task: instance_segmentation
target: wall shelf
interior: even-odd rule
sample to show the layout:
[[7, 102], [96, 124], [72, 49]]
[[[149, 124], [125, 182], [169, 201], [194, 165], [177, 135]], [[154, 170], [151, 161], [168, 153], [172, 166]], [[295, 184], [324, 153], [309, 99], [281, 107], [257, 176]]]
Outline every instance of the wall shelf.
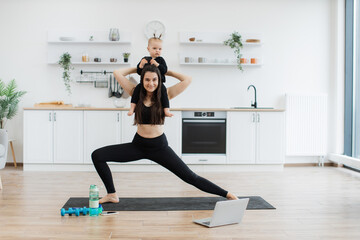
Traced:
[[[197, 62], [193, 63], [189, 63], [181, 62], [180, 65], [188, 65], [205, 66], [237, 66], [237, 64], [233, 63], [195, 63]], [[246, 67], [248, 66], [252, 66], [250, 67], [255, 66], [253, 67], [258, 66], [262, 66], [262, 64], [258, 64], [260, 63], [256, 64], [242, 64], [240, 65]]]
[[[234, 57], [234, 51], [228, 46], [224, 45], [224, 42], [231, 36], [231, 32], [179, 32], [179, 42], [180, 46], [179, 61], [180, 65], [207, 66], [238, 66]], [[243, 47], [241, 51], [242, 57], [246, 59], [250, 62], [250, 59], [256, 58], [258, 63], [254, 64], [249, 63], [243, 64], [241, 65], [245, 67], [250, 66], [262, 66], [263, 63], [262, 59], [261, 46], [263, 45], [262, 38], [257, 34], [244, 34], [240, 33], [242, 37]], [[247, 39], [256, 39], [260, 42], [246, 42]]]
[[[109, 35], [110, 29], [108, 30], [92, 30], [66, 31], [52, 30], [48, 32], [48, 64], [54, 65], [59, 61], [60, 57], [63, 53], [68, 52], [71, 56], [72, 65], [88, 65], [92, 66], [109, 65], [126, 65], [131, 64], [123, 62], [123, 52], [131, 52], [131, 32], [119, 32], [120, 37], [119, 41], [109, 41]], [[82, 62], [82, 54], [87, 54], [92, 61], [95, 58], [100, 58], [105, 62]], [[110, 58], [116, 58], [119, 62], [110, 62]], [[89, 40], [91, 35], [93, 38], [92, 42]]]
[[129, 41], [62, 41], [58, 40], [60, 41], [48, 41], [48, 43], [57, 44], [116, 44], [131, 44], [131, 42]]
[[[128, 63], [120, 62], [119, 62], [72, 62], [72, 65], [130, 65], [129, 61]], [[59, 63], [55, 62], [51, 62], [53, 63], [48, 63], [52, 65], [56, 65]]]
[[[226, 47], [228, 47], [223, 44], [223, 42], [194, 42], [188, 41], [186, 42], [180, 42], [180, 44], [189, 45], [199, 45], [197, 46], [206, 45], [222, 45]], [[243, 46], [261, 46], [262, 44], [261, 42], [259, 43], [243, 42]]]

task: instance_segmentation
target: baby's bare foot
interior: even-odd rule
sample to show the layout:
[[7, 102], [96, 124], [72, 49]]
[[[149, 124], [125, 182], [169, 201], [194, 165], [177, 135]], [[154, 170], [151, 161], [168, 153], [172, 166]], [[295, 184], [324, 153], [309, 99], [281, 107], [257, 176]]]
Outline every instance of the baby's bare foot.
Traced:
[[116, 193], [110, 193], [112, 194], [108, 194], [99, 200], [99, 202], [100, 204], [108, 202], [114, 203], [118, 203], [119, 201], [119, 199]]
[[229, 200], [238, 200], [237, 196], [236, 196], [233, 194], [229, 192], [228, 191], [226, 198]]
[[169, 110], [165, 111], [167, 110], [164, 111], [166, 117], [172, 117], [173, 115]]

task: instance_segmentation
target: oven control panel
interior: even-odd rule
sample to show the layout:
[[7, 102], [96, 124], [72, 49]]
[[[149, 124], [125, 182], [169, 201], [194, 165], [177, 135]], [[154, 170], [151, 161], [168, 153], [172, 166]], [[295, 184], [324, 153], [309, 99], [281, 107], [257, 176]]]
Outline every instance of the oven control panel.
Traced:
[[215, 112], [194, 112], [194, 117], [215, 117]]
[[226, 118], [226, 112], [224, 111], [219, 112], [209, 111], [204, 112], [202, 111], [183, 111], [182, 114], [182, 118], [205, 118], [222, 119]]

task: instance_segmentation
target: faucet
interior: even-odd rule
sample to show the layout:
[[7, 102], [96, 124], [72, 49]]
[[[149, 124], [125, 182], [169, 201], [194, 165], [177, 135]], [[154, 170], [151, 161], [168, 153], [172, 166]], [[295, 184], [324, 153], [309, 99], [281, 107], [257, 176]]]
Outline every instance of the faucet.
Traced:
[[257, 98], [256, 89], [254, 85], [250, 85], [250, 86], [248, 86], [247, 90], [251, 89], [249, 88], [252, 87], [253, 87], [255, 95], [255, 102], [253, 102], [255, 103], [251, 102], [251, 107], [257, 108]]

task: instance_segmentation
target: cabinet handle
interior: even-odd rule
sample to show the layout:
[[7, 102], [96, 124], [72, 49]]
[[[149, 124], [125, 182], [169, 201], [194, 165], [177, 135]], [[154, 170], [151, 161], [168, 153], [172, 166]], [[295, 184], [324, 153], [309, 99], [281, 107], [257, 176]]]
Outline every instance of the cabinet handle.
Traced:
[[119, 113], [117, 113], [117, 122], [119, 122]]
[[199, 161], [206, 162], [204, 161], [208, 161], [208, 159], [199, 159]]
[[253, 113], [252, 116], [252, 122], [255, 122], [255, 113]]
[[56, 121], [56, 113], [54, 113], [54, 121]]
[[51, 111], [49, 114], [49, 121], [51, 121]]
[[257, 122], [260, 122], [260, 115], [261, 114], [257, 113]]

